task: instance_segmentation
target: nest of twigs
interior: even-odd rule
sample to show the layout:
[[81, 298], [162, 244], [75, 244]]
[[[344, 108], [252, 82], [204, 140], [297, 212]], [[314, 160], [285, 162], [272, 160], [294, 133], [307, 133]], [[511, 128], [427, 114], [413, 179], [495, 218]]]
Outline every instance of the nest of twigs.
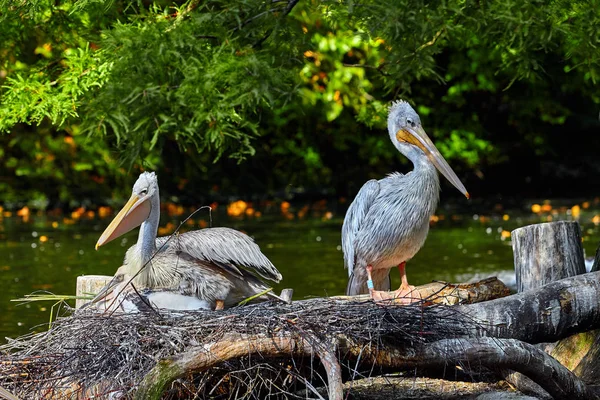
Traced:
[[[49, 331], [20, 337], [1, 347], [2, 355], [0, 385], [23, 398], [87, 397], [91, 393], [106, 396], [112, 394], [118, 398], [133, 397], [141, 381], [160, 361], [192, 349], [204, 348], [208, 352], [213, 345], [235, 333], [242, 337], [271, 337], [284, 335], [325, 342], [332, 337], [344, 337], [353, 342], [384, 349], [388, 346], [414, 346], [461, 335], [475, 324], [448, 306], [384, 306], [368, 302], [353, 302], [330, 299], [312, 299], [291, 303], [267, 302], [219, 311], [170, 312], [162, 311], [132, 314], [103, 315], [92, 311], [82, 310], [58, 319]], [[179, 379], [163, 394], [163, 398], [261, 398], [297, 394], [304, 398], [317, 387], [326, 384], [318, 358], [309, 356], [265, 356], [255, 354], [216, 362], [212, 367]], [[365, 365], [358, 360], [347, 362], [340, 356], [345, 375], [354, 378], [371, 375], [375, 368], [372, 363]]]

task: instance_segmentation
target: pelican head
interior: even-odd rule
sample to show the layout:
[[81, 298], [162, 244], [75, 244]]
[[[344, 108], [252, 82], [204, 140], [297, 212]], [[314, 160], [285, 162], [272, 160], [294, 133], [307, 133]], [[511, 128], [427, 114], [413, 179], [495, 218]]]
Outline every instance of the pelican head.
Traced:
[[148, 219], [153, 211], [155, 215], [159, 215], [159, 201], [158, 203], [159, 194], [157, 178], [154, 172], [143, 172], [133, 186], [132, 194], [129, 200], [105, 230], [99, 239], [96, 245], [96, 249], [101, 246], [122, 235], [139, 226]]
[[432, 142], [422, 127], [419, 115], [416, 112], [406, 101], [401, 100], [393, 103], [389, 110], [388, 119], [388, 127], [390, 138], [397, 149], [415, 163], [415, 159], [421, 159], [424, 154], [430, 162], [462, 193], [469, 199], [469, 195], [466, 189], [452, 169]]

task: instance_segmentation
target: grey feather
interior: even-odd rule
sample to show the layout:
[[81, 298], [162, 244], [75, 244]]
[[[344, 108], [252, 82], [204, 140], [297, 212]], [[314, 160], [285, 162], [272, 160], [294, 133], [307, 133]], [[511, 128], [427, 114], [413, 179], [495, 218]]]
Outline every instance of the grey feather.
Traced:
[[236, 267], [241, 267], [254, 270], [263, 278], [279, 282], [283, 277], [271, 262], [261, 251], [259, 247], [251, 237], [239, 231], [224, 227], [217, 227], [192, 231], [177, 235], [170, 239], [166, 246], [162, 247], [169, 237], [160, 237], [156, 239], [157, 249], [166, 252], [183, 251], [200, 260], [217, 263], [225, 267], [241, 273]]
[[366, 216], [370, 208], [379, 194], [380, 186], [377, 180], [373, 179], [368, 181], [362, 186], [355, 199], [348, 209], [342, 225], [342, 248], [344, 255], [344, 264], [348, 271], [349, 278], [354, 270], [355, 256], [355, 240], [359, 231], [363, 225]]
[[[411, 259], [423, 245], [428, 232], [430, 216], [434, 213], [439, 197], [439, 179], [432, 165], [430, 168], [418, 171], [413, 171], [406, 175], [395, 173], [378, 181], [368, 181], [378, 183], [379, 190], [375, 196], [357, 196], [349, 208], [354, 211], [345, 215], [344, 226], [349, 227], [343, 232], [342, 240], [345, 258], [353, 261], [351, 268], [352, 275], [347, 290], [348, 295], [368, 293], [366, 285], [367, 276], [365, 267], [370, 263], [374, 268], [372, 276], [376, 290], [389, 290], [389, 269]], [[365, 193], [373, 194], [372, 190]], [[355, 210], [362, 210], [363, 214]], [[360, 204], [354, 205], [357, 200]], [[374, 183], [368, 183], [371, 187]]]

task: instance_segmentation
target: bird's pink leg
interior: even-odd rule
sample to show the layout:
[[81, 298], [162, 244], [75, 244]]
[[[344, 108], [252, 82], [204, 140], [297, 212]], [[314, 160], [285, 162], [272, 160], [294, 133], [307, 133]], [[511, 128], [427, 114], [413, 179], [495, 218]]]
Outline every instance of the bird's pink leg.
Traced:
[[415, 286], [409, 285], [407, 278], [405, 268], [406, 262], [402, 262], [398, 267], [401, 277], [401, 284], [398, 290], [393, 292], [395, 298], [401, 298], [403, 303], [408, 304], [419, 301], [421, 298], [419, 292], [415, 290]]

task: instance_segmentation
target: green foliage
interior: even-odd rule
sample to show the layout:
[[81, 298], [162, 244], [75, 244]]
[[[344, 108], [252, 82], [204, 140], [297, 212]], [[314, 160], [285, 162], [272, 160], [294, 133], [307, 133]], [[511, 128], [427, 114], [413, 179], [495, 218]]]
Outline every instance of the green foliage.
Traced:
[[[232, 190], [272, 190], [288, 184], [299, 186], [329, 185], [346, 192], [369, 177], [380, 177], [401, 162], [385, 133], [387, 105], [396, 98], [407, 98], [419, 108], [426, 131], [457, 170], [508, 165], [518, 148], [519, 157], [559, 158], [562, 152], [575, 152], [575, 145], [563, 145], [558, 132], [568, 126], [583, 133], [597, 126], [598, 78], [600, 71], [600, 1], [542, 1], [506, 0], [484, 3], [471, 1], [427, 2], [417, 0], [321, 1], [208, 0], [133, 2], [115, 0], [27, 1], [0, 0], [0, 109], [0, 132], [9, 133], [0, 161], [14, 177], [46, 177], [57, 182], [95, 175], [122, 180], [130, 167], [167, 168], [202, 184], [221, 183]], [[56, 161], [43, 165], [29, 146], [50, 151]], [[67, 181], [49, 197], [65, 200], [74, 194]], [[74, 137], [78, 145], [75, 156], [64, 150], [64, 137]], [[224, 178], [235, 170], [231, 162], [247, 161], [237, 178]], [[19, 187], [7, 179], [4, 189], [18, 197]], [[53, 167], [54, 162], [72, 166], [67, 173]]]
[[[97, 64], [89, 48], [69, 49], [65, 49], [61, 63], [65, 69], [57, 80], [50, 81], [47, 73], [42, 70], [29, 71], [29, 74], [18, 74], [14, 77], [7, 77], [5, 87], [9, 89], [3, 96], [4, 107], [0, 108], [0, 130], [8, 130], [17, 123], [24, 122], [39, 124], [47, 118], [53, 125], [61, 126], [67, 118], [78, 118], [78, 109], [81, 105], [81, 97], [94, 87], [102, 87], [108, 76], [109, 65]], [[47, 59], [51, 57], [50, 45], [46, 51], [40, 50]]]
[[[115, 135], [117, 142], [132, 145], [134, 160], [142, 151], [150, 151], [164, 138], [175, 139], [183, 150], [190, 144], [199, 152], [210, 150], [219, 157], [225, 153], [236, 158], [243, 158], [255, 153], [250, 141], [256, 134], [260, 108], [272, 108], [287, 92], [293, 83], [289, 71], [285, 67], [287, 60], [273, 60], [273, 49], [255, 48], [255, 43], [272, 30], [278, 30], [277, 21], [272, 19], [265, 24], [260, 19], [251, 23], [258, 27], [250, 30], [250, 35], [239, 35], [235, 33], [240, 30], [249, 16], [259, 12], [248, 4], [240, 1], [240, 10], [211, 11], [222, 4], [209, 3], [199, 7], [183, 23], [168, 14], [153, 15], [152, 21], [142, 18], [129, 25], [119, 25], [106, 34], [103, 43], [103, 58], [112, 64], [111, 74], [120, 78], [109, 81], [87, 106], [83, 121], [87, 131]], [[266, 18], [275, 10], [263, 10]], [[280, 73], [273, 73], [274, 67], [281, 67]]]

